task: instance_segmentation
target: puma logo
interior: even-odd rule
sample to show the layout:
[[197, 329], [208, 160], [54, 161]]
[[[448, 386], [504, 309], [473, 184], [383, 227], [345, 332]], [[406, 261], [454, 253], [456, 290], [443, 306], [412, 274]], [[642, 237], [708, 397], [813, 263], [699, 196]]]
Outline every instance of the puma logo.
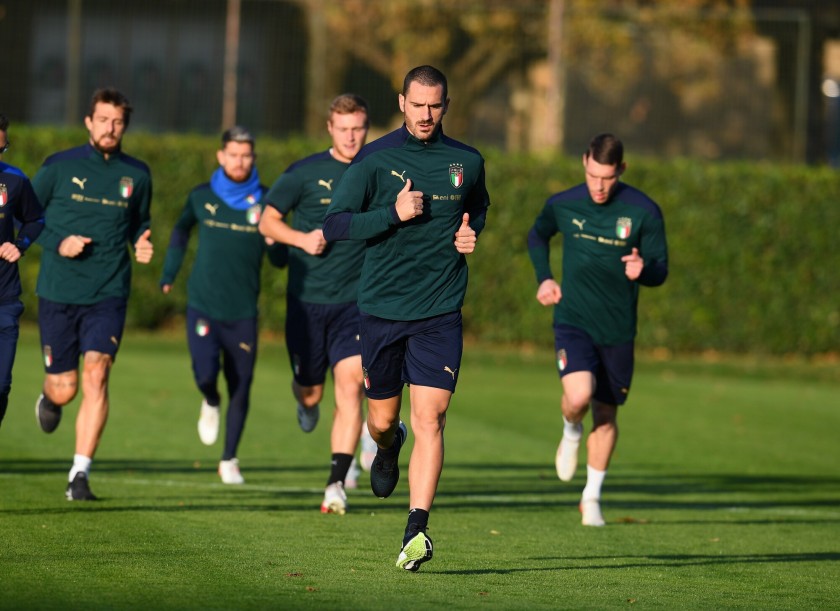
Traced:
[[78, 178], [74, 176], [71, 180], [71, 182], [79, 186], [80, 189], [83, 190], [85, 189], [85, 184], [88, 179], [87, 178], [81, 179]]
[[395, 172], [397, 171], [391, 170], [391, 175], [398, 177], [404, 184], [405, 180], [404, 175], [406, 171], [405, 169], [402, 173], [402, 174]]
[[586, 220], [584, 220], [572, 219], [572, 223], [575, 225], [582, 231]]
[[110, 340], [115, 346], [119, 346], [119, 343], [116, 337], [111, 335]]
[[458, 369], [453, 370], [448, 366], [444, 366], [443, 370], [451, 375], [453, 380], [455, 379], [456, 371], [457, 373]]
[[250, 353], [252, 349], [250, 344], [248, 344], [244, 342], [240, 342], [239, 344], [239, 348], [243, 350], [244, 352], [249, 353]]
[[320, 186], [324, 186], [327, 190], [331, 191], [332, 189], [332, 183], [334, 179], [330, 179], [329, 181], [326, 181], [322, 179], [319, 179], [318, 184]]
[[220, 205], [213, 205], [209, 203], [205, 203], [204, 208], [210, 212], [212, 216], [215, 216], [217, 210], [219, 206]]

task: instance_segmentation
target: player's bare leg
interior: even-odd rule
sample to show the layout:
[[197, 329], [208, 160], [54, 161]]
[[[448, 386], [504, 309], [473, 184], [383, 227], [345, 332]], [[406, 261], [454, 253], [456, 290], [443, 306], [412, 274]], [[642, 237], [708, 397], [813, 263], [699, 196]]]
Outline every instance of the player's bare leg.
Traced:
[[617, 442], [618, 435], [617, 418], [617, 406], [602, 403], [597, 401], [592, 401], [593, 428], [587, 439], [587, 465], [602, 471], [606, 471], [608, 467]]
[[345, 489], [357, 487], [358, 468], [352, 466], [362, 427], [363, 380], [361, 360], [359, 355], [342, 359], [333, 367], [335, 403], [331, 433], [331, 469], [321, 507], [321, 513], [331, 513], [344, 514], [347, 509], [347, 498]]
[[411, 426], [414, 437], [414, 444], [409, 464], [410, 508], [418, 508], [430, 511], [442, 470], [444, 458], [444, 431], [447, 411], [452, 394], [449, 390], [413, 385], [410, 388], [411, 414]]
[[555, 461], [558, 477], [563, 481], [569, 481], [573, 478], [577, 468], [579, 448], [583, 430], [582, 421], [588, 411], [592, 395], [595, 389], [595, 378], [589, 371], [580, 371], [567, 374], [562, 378], [563, 392], [561, 403], [564, 425], [563, 435], [557, 451]]
[[601, 513], [600, 504], [601, 488], [618, 438], [617, 417], [617, 406], [592, 401], [593, 427], [587, 439], [587, 481], [581, 497], [580, 509], [582, 516], [582, 523], [587, 526], [605, 526], [605, 521]]
[[100, 352], [90, 351], [85, 353], [84, 358], [82, 377], [82, 400], [76, 420], [76, 453], [93, 458], [99, 443], [107, 421], [109, 410], [108, 385], [110, 370], [113, 362], [111, 356]]
[[362, 406], [364, 399], [362, 366], [360, 356], [354, 356], [339, 361], [335, 366], [333, 372], [334, 377], [336, 406], [331, 436], [331, 447], [333, 453], [341, 453], [355, 455], [362, 426]]

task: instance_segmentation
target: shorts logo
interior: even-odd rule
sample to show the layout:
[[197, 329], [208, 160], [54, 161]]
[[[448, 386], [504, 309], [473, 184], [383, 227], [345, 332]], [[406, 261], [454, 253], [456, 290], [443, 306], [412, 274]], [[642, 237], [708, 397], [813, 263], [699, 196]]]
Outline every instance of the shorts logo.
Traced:
[[565, 349], [562, 349], [557, 352], [557, 366], [559, 371], [563, 371], [566, 367], [568, 363], [567, 353], [566, 353]]
[[363, 367], [363, 372], [364, 386], [366, 390], [370, 390], [371, 386], [369, 375], [367, 369]]
[[295, 354], [294, 356], [293, 354], [293, 371], [295, 375], [300, 375], [301, 368], [300, 359], [299, 355]]
[[249, 344], [244, 342], [240, 342], [239, 344], [239, 348], [245, 352], [247, 353], [251, 353], [253, 347]]
[[6, 184], [0, 184], [0, 207], [5, 206], [8, 202], [8, 192]]
[[126, 198], [130, 197], [133, 192], [133, 179], [129, 177], [122, 177], [120, 180], [119, 189], [121, 197]]
[[46, 367], [50, 367], [53, 362], [51, 347], [52, 346], [46, 345], [43, 348], [43, 354], [44, 362]]
[[448, 366], [444, 366], [443, 370], [451, 375], [454, 382], [458, 369], [453, 370]]
[[200, 337], [204, 337], [208, 335], [210, 328], [209, 323], [203, 319], [199, 319], [196, 324], [195, 330], [196, 334]]
[[119, 346], [119, 342], [115, 336], [111, 336], [110, 339], [110, 340], [114, 345], [118, 347]]
[[632, 219], [625, 217], [621, 217], [617, 219], [616, 226], [616, 233], [617, 237], [621, 239], [625, 239], [629, 237], [631, 233], [632, 227]]
[[462, 164], [454, 163], [449, 165], [449, 177], [451, 185], [456, 188], [460, 188], [463, 184], [464, 180], [463, 172], [463, 168]]
[[[261, 208], [259, 204], [254, 204], [247, 210], [246, 217], [248, 224], [255, 225], [259, 223], [261, 215]], [[248, 197], [249, 201], [253, 199], [253, 195]]]

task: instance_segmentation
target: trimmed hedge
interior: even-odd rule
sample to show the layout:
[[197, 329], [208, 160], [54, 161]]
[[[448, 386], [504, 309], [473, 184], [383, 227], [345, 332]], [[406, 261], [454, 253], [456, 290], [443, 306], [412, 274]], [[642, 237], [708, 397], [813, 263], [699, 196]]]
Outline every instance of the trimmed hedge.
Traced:
[[[711, 163], [680, 159], [666, 161], [634, 158], [630, 152], [625, 180], [651, 195], [664, 210], [670, 253], [670, 277], [663, 287], [642, 290], [638, 345], [675, 351], [717, 351], [768, 354], [814, 354], [836, 352], [840, 343], [840, 284], [834, 276], [840, 268], [840, 250], [831, 247], [840, 228], [840, 174], [828, 168], [736, 163]], [[466, 334], [489, 342], [552, 345], [551, 311], [535, 302], [536, 283], [526, 249], [526, 233], [549, 195], [583, 181], [580, 159], [561, 156], [510, 154], [486, 148], [488, 188], [493, 202], [476, 253], [470, 257], [471, 281], [464, 312]], [[135, 266], [128, 325], [148, 329], [172, 326], [180, 320], [186, 304], [185, 283], [189, 259], [170, 296], [160, 294], [158, 281], [168, 236], [190, 188], [208, 179], [214, 167], [218, 138], [194, 135], [160, 135], [129, 132], [125, 149], [151, 165], [155, 189], [152, 234], [158, 250], [151, 266]], [[46, 155], [85, 141], [85, 131], [12, 126], [13, 145], [5, 160], [33, 175]], [[263, 183], [270, 185], [291, 162], [327, 146], [327, 141], [262, 139], [257, 143], [258, 163]], [[264, 266], [261, 306], [263, 328], [282, 332], [286, 273]], [[36, 246], [21, 262], [28, 319], [35, 320], [37, 301], [33, 295], [39, 250]], [[553, 253], [558, 272], [560, 244], [558, 236]]]

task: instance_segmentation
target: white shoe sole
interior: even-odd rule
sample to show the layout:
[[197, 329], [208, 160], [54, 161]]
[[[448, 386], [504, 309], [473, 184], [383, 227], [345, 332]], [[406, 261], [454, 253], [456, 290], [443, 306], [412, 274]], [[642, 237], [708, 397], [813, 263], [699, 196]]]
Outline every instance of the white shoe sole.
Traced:
[[346, 505], [336, 500], [334, 500], [329, 503], [322, 503], [321, 508], [321, 513], [325, 514], [330, 513], [330, 514], [345, 515], [346, 511]]

